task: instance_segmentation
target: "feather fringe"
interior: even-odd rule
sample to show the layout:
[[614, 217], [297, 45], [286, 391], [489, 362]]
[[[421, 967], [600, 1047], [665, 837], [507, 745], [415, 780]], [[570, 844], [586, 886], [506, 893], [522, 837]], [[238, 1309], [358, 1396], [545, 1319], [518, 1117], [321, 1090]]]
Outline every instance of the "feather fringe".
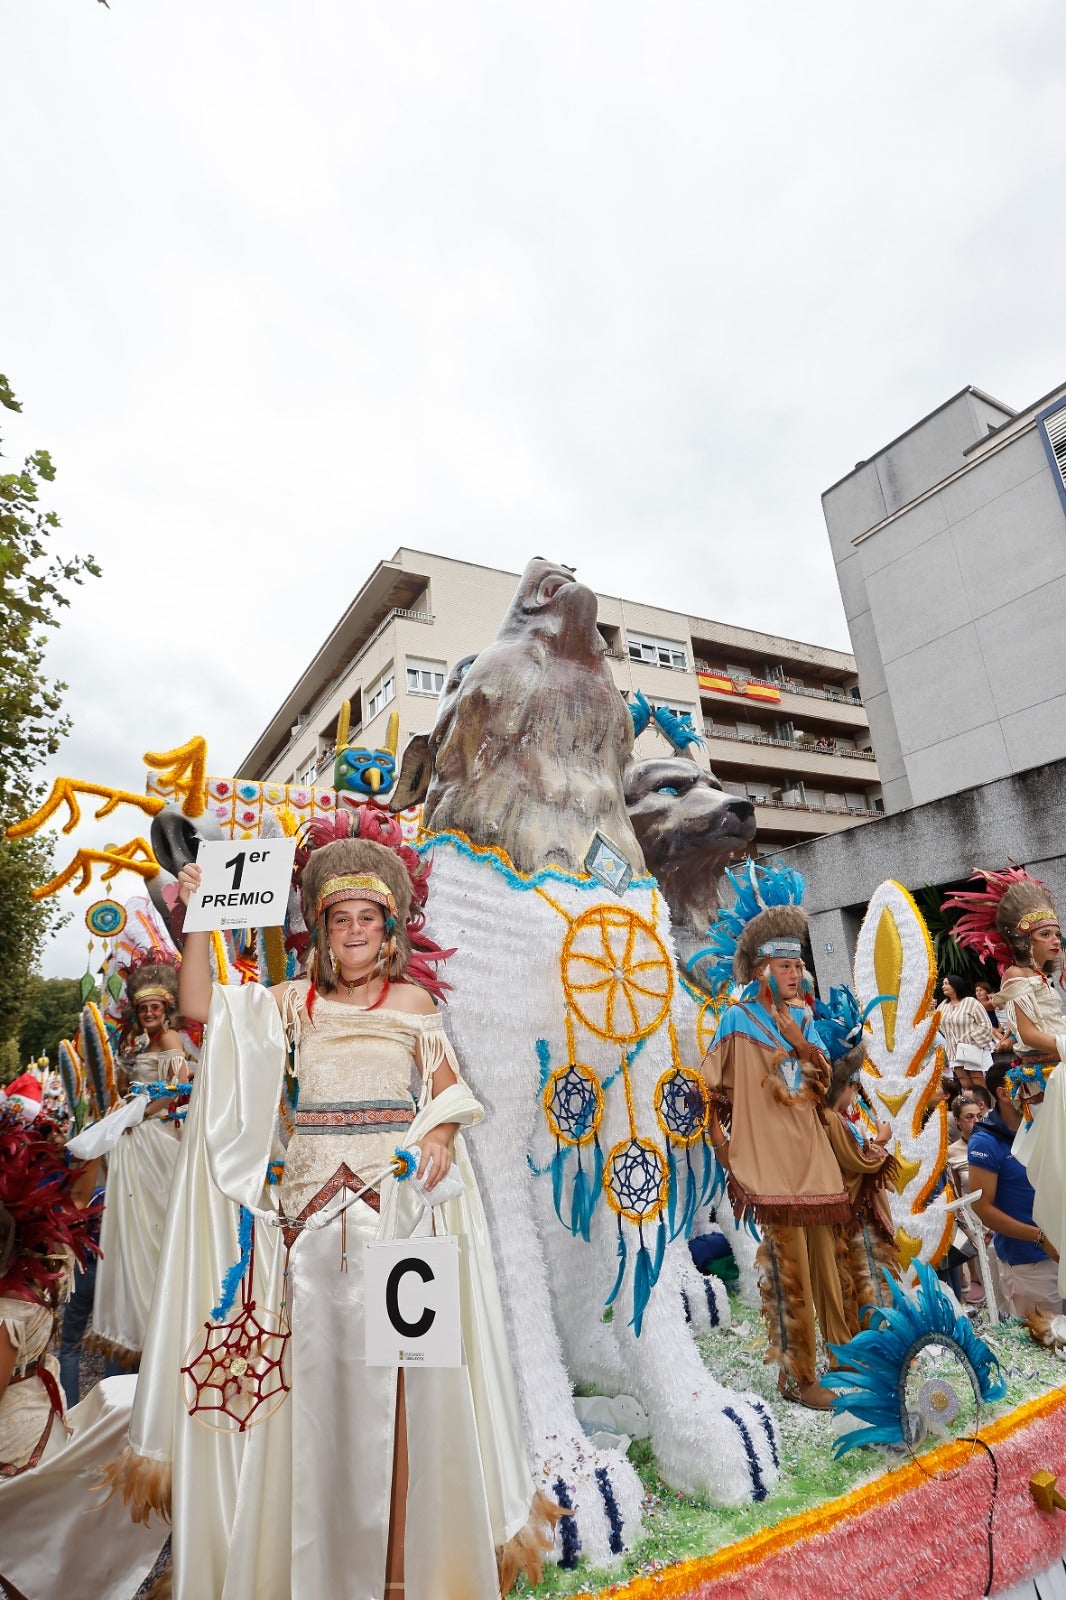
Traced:
[[542, 1580], [544, 1560], [553, 1547], [556, 1524], [568, 1513], [542, 1491], [538, 1490], [534, 1496], [527, 1521], [521, 1530], [503, 1545], [497, 1548], [496, 1555], [501, 1594], [505, 1596], [510, 1593], [521, 1573], [525, 1575], [530, 1587], [534, 1587]]
[[141, 1360], [142, 1352], [123, 1345], [95, 1331], [90, 1331], [83, 1336], [81, 1344], [85, 1350], [98, 1354], [106, 1361], [113, 1362], [128, 1371], [136, 1370]]
[[172, 1469], [170, 1461], [159, 1461], [140, 1455], [127, 1445], [120, 1456], [105, 1465], [100, 1472], [99, 1487], [109, 1489], [104, 1504], [116, 1494], [120, 1495], [134, 1522], [147, 1526], [152, 1512], [169, 1524], [172, 1516]]
[[755, 1256], [763, 1315], [767, 1327], [768, 1341], [767, 1363], [776, 1362], [783, 1372], [803, 1386], [816, 1380], [814, 1353], [810, 1348], [804, 1321], [794, 1308], [803, 1306], [803, 1290], [799, 1275], [789, 1252], [773, 1239], [773, 1229], [768, 1229]]

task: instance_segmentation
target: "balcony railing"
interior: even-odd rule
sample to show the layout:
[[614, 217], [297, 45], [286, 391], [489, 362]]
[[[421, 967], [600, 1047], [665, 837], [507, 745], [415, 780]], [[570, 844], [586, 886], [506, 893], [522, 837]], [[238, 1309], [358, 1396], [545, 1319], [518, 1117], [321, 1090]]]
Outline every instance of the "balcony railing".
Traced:
[[[835, 687], [814, 688], [787, 677], [767, 679], [751, 676], [738, 680], [742, 682], [752, 681], [766, 684], [792, 694], [831, 701], [835, 703], [863, 708], [862, 700], [846, 691]], [[736, 679], [736, 675], [728, 673], [725, 668], [709, 664], [701, 658], [695, 658], [695, 669], [697, 673], [702, 672]]]
[[864, 818], [882, 815], [876, 808], [864, 802], [861, 808], [835, 802], [812, 800], [789, 800], [779, 797], [771, 797], [753, 796], [742, 791], [739, 786], [733, 787], [726, 786], [726, 792], [733, 794], [738, 798], [749, 799], [754, 806], [813, 813]]
[[874, 752], [841, 747], [833, 740], [820, 738], [808, 741], [781, 739], [761, 733], [742, 732], [709, 722], [704, 722], [704, 732], [707, 737], [723, 738], [741, 742], [760, 744], [793, 751], [832, 755], [839, 758], [872, 761], [876, 760]]

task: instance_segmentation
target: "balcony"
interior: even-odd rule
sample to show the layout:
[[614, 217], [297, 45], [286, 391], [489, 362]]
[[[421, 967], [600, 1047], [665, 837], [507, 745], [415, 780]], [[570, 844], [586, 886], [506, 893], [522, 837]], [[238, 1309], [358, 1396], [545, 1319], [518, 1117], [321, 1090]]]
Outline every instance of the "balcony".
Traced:
[[787, 806], [775, 801], [755, 801], [756, 834], [755, 843], [759, 849], [760, 839], [768, 835], [786, 835], [789, 843], [799, 843], [802, 839], [817, 837], [841, 831], [871, 819], [875, 814], [871, 809], [861, 813], [829, 811], [806, 805]]
[[829, 741], [807, 743], [779, 739], [763, 734], [746, 734], [711, 723], [704, 723], [704, 732], [709, 760], [713, 769], [741, 767], [773, 776], [820, 779], [836, 782], [850, 781], [865, 788], [877, 784], [879, 780], [873, 752], [833, 749]]
[[[868, 725], [865, 709], [861, 702], [842, 694], [777, 683], [765, 684], [766, 688], [778, 690], [779, 698], [773, 701], [745, 694], [745, 685], [748, 680], [737, 679], [735, 691], [712, 689], [700, 684], [700, 697], [714, 707], [731, 706], [735, 708], [772, 704], [776, 715], [833, 726], [843, 731], [866, 730]], [[724, 673], [713, 671], [715, 677], [727, 677]], [[763, 680], [749, 680], [755, 684], [763, 685]]]

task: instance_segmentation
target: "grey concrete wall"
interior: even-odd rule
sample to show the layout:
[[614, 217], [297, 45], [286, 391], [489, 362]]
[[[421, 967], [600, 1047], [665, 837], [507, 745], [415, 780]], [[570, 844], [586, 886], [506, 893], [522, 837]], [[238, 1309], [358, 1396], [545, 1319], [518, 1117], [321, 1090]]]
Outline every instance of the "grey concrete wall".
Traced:
[[[1059, 647], [1066, 596], [1066, 517], [1037, 426], [1028, 418], [983, 450], [989, 425], [1003, 413], [982, 398], [967, 391], [822, 497], [887, 808], [891, 813], [1066, 756], [1066, 652]], [[898, 511], [882, 528], [875, 525], [878, 506], [884, 518]]]
[[941, 887], [968, 878], [977, 866], [999, 870], [1014, 861], [1048, 884], [1060, 909], [1066, 914], [1066, 760], [1060, 760], [881, 818], [780, 852], [776, 859], [800, 871], [808, 884], [804, 903], [811, 918], [811, 943], [819, 986], [849, 981], [861, 914], [878, 884], [892, 878], [913, 892], [927, 886]]

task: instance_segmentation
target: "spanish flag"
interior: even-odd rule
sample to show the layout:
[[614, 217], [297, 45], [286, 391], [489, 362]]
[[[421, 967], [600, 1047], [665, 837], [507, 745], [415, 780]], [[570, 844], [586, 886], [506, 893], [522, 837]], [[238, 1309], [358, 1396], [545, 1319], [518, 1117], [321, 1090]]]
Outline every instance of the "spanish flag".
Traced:
[[781, 699], [780, 688], [751, 680], [746, 683], [743, 691], [746, 697], [756, 700], [779, 703]]
[[732, 679], [724, 674], [713, 672], [699, 672], [697, 676], [700, 689], [710, 691], [732, 694], [736, 693], [736, 687]]

